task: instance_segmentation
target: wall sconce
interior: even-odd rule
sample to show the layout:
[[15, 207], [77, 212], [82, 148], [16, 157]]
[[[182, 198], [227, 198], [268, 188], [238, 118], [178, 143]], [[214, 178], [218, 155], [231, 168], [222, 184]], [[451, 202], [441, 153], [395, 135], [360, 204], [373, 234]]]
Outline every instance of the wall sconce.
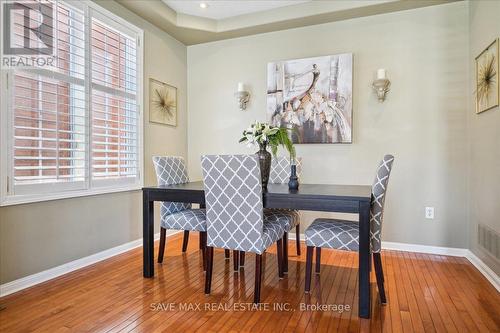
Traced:
[[378, 69], [377, 72], [377, 78], [372, 84], [372, 86], [376, 93], [378, 98], [379, 102], [383, 102], [385, 99], [387, 93], [389, 92], [391, 83], [387, 78], [386, 71], [385, 69]]
[[244, 89], [244, 84], [241, 82], [239, 82], [238, 85], [238, 89], [236, 93], [235, 92], [235, 97], [237, 98], [239, 103], [239, 107], [241, 111], [245, 110], [250, 97], [250, 93]]

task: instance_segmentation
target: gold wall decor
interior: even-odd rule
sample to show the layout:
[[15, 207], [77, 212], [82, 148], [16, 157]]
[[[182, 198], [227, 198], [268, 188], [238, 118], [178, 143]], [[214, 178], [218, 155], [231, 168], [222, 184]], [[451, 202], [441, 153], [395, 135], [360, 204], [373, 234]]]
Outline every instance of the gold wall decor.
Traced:
[[168, 84], [159, 81], [154, 79], [150, 78], [149, 85], [149, 98], [150, 102], [149, 107], [149, 122], [158, 123], [173, 126], [177, 126], [177, 88]]
[[476, 88], [475, 92], [476, 96], [476, 113], [480, 113], [493, 108], [499, 105], [499, 64], [499, 40], [496, 39], [484, 50], [476, 57]]

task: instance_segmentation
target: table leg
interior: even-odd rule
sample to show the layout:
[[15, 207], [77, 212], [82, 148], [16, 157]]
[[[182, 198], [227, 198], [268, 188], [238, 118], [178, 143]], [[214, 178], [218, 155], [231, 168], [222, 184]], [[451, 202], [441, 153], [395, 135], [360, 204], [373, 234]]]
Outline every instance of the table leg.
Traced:
[[370, 288], [370, 257], [371, 259], [370, 250], [370, 202], [359, 202], [359, 281], [359, 317], [364, 318], [370, 318], [371, 301]]
[[147, 192], [148, 191], [143, 191], [143, 277], [148, 278], [152, 278], [154, 275], [154, 201], [151, 201]]

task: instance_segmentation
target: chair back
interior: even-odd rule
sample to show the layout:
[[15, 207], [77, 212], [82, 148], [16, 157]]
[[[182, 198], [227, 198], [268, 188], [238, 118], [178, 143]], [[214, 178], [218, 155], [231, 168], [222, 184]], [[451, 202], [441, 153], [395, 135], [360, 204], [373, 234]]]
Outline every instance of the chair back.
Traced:
[[[291, 170], [290, 159], [286, 157], [280, 156], [278, 157], [273, 157], [272, 159], [269, 179], [269, 183], [279, 184], [283, 184], [283, 183], [287, 184], [289, 181]], [[298, 157], [296, 160], [296, 167], [297, 177], [300, 178], [302, 169], [302, 158]]]
[[385, 155], [379, 165], [374, 182], [372, 186], [371, 205], [370, 219], [371, 235], [371, 248], [372, 252], [377, 253], [381, 251], [381, 233], [383, 218], [385, 200], [389, 178], [394, 160], [394, 155]]
[[204, 182], [207, 219], [207, 245], [220, 248], [260, 253], [263, 246], [263, 208], [261, 175], [258, 157], [254, 155], [204, 155], [201, 160]]
[[[186, 165], [183, 157], [171, 156], [153, 156], [153, 162], [156, 173], [158, 185], [175, 185], [189, 182]], [[166, 202], [162, 202], [160, 209], [160, 213], [162, 217], [191, 208], [191, 203]]]

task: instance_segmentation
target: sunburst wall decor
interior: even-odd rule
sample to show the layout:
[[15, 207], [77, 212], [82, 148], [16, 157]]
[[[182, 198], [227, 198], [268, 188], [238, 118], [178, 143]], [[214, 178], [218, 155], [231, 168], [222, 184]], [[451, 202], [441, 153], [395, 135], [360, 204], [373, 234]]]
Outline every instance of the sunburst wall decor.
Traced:
[[493, 108], [499, 105], [499, 80], [498, 82], [499, 74], [499, 43], [497, 39], [487, 47], [476, 59], [476, 87], [475, 91], [476, 107], [476, 114]]
[[177, 88], [154, 79], [150, 78], [150, 87], [149, 92], [150, 106], [149, 104], [150, 112], [150, 122], [158, 123], [167, 125], [176, 126], [177, 122]]

